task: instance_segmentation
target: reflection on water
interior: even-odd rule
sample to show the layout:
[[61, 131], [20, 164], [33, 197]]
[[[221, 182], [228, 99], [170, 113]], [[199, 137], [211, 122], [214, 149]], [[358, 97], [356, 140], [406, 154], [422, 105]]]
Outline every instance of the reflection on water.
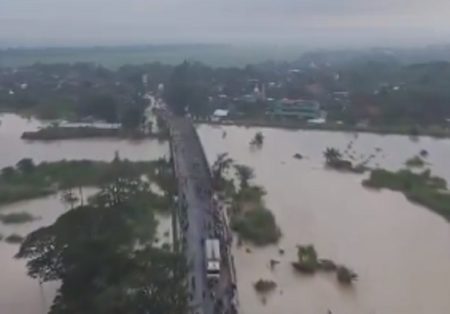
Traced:
[[[450, 141], [425, 138], [415, 141], [403, 136], [384, 136], [361, 134], [356, 138], [353, 134], [311, 131], [290, 131], [270, 129], [262, 129], [265, 139], [262, 149], [250, 151], [248, 144], [258, 129], [227, 127], [222, 129], [201, 125], [198, 130], [210, 161], [214, 160], [218, 153], [227, 152], [238, 162], [248, 164], [255, 168], [256, 182], [267, 189], [267, 205], [274, 213], [283, 233], [283, 237], [278, 246], [251, 249], [251, 253], [246, 253], [245, 246], [234, 250], [238, 274], [238, 281], [241, 305], [244, 314], [301, 313], [342, 313], [351, 314], [372, 313], [395, 314], [401, 313], [416, 314], [427, 313], [450, 314], [450, 225], [444, 219], [427, 209], [408, 202], [402, 194], [390, 191], [371, 191], [360, 186], [364, 175], [345, 174], [323, 169], [322, 153], [326, 147], [331, 146], [344, 150], [350, 141], [355, 141], [352, 149], [357, 154], [371, 155], [378, 146], [382, 150], [370, 164], [393, 169], [401, 168], [406, 159], [416, 154], [422, 149], [428, 150], [432, 171], [450, 181], [450, 169], [448, 159], [450, 155]], [[296, 244], [314, 244], [320, 256], [351, 266], [360, 276], [354, 288], [342, 289], [332, 275], [320, 274], [311, 277], [294, 274], [289, 263], [296, 259]], [[251, 285], [260, 278], [272, 279], [278, 283], [278, 289], [268, 296], [265, 306]], [[282, 262], [271, 272], [269, 263], [272, 258]], [[300, 160], [292, 158], [295, 153], [301, 153], [306, 159]], [[281, 257], [278, 252], [278, 247], [283, 248], [287, 252]], [[228, 136], [222, 140], [222, 132], [225, 128]]]

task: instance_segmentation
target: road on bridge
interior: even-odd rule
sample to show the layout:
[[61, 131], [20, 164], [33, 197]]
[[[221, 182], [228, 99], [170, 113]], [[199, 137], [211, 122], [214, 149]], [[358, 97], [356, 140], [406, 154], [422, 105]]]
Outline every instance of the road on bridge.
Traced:
[[[191, 313], [197, 314], [236, 313], [237, 296], [236, 298], [236, 285], [232, 281], [232, 270], [230, 260], [231, 239], [228, 226], [223, 219], [223, 215], [213, 199], [213, 193], [212, 182], [208, 166], [201, 144], [191, 121], [187, 118], [173, 116], [166, 112], [166, 120], [170, 129], [173, 161], [178, 182], [180, 211], [179, 218], [182, 238], [181, 242], [188, 265], [188, 281]], [[208, 283], [206, 275], [206, 263], [205, 242], [206, 238], [219, 238], [221, 243], [221, 274], [218, 283], [212, 285]]]

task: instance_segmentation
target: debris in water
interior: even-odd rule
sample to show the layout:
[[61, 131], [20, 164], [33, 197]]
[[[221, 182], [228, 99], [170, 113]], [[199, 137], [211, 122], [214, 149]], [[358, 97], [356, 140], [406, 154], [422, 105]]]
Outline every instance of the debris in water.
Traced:
[[273, 270], [276, 265], [280, 263], [281, 262], [273, 259], [271, 259], [270, 262], [270, 269]]

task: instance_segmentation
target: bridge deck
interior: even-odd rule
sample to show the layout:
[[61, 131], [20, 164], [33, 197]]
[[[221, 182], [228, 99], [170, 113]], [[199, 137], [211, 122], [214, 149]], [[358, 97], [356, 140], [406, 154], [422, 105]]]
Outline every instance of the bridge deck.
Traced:
[[[234, 305], [236, 298], [236, 286], [233, 280], [234, 276], [231, 253], [231, 242], [230, 233], [224, 215], [213, 200], [212, 182], [209, 169], [201, 143], [191, 121], [186, 118], [168, 116], [167, 120], [169, 125], [174, 167], [179, 185], [179, 219], [182, 248], [186, 256], [189, 268], [188, 277], [189, 281], [190, 301], [191, 312], [200, 314], [225, 313], [235, 313], [236, 309]], [[222, 260], [222, 269], [219, 282], [213, 286], [209, 285], [206, 276], [206, 260], [204, 244], [206, 238], [219, 238], [221, 242]]]

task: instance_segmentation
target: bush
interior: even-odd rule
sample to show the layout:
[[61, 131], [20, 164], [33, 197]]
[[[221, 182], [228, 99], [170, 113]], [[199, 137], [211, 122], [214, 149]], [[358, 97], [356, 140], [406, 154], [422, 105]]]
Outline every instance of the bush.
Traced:
[[15, 168], [11, 167], [6, 167], [1, 170], [1, 176], [6, 177], [4, 178], [9, 178], [15, 175], [16, 171]]
[[37, 218], [28, 213], [24, 212], [20, 212], [18, 213], [13, 213], [2, 215], [0, 215], [0, 221], [5, 224], [16, 224], [30, 222], [36, 219]]
[[5, 238], [5, 240], [7, 243], [16, 244], [22, 243], [24, 239], [22, 236], [16, 234], [12, 234]]
[[304, 273], [313, 273], [317, 270], [318, 266], [318, 260], [316, 251], [313, 245], [308, 245], [306, 246], [298, 246], [298, 250], [297, 254], [298, 258], [298, 262], [296, 262], [292, 263], [292, 266], [297, 270]]
[[348, 268], [344, 266], [339, 266], [337, 269], [337, 278], [340, 284], [351, 284], [355, 279], [356, 281], [357, 275], [353, 271]]
[[257, 245], [265, 245], [275, 243], [279, 240], [281, 233], [276, 223], [274, 216], [268, 209], [261, 208], [247, 211], [242, 214], [233, 216], [231, 220], [231, 227], [239, 234], [242, 239], [247, 240]]
[[257, 292], [264, 293], [269, 292], [276, 288], [277, 284], [273, 281], [269, 280], [259, 279], [255, 284], [254, 282], [254, 287]]
[[422, 159], [422, 158], [418, 156], [415, 156], [409, 159], [405, 162], [406, 166], [411, 167], [422, 167], [426, 164], [425, 163]]
[[20, 171], [25, 174], [31, 173], [35, 168], [35, 165], [32, 159], [28, 158], [23, 158], [25, 159], [20, 160], [16, 165], [19, 170]]

